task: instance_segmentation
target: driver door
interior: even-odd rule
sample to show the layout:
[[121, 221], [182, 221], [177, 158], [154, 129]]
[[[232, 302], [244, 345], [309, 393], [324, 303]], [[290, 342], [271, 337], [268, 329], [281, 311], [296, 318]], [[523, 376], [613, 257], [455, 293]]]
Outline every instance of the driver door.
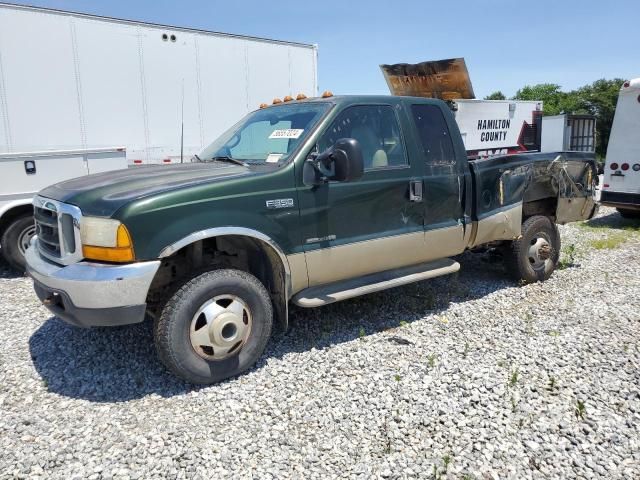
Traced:
[[342, 110], [321, 136], [317, 145], [317, 151], [322, 152], [341, 138], [355, 138], [359, 142], [363, 152], [365, 172], [362, 178], [353, 182], [331, 182], [314, 186], [304, 186], [300, 171], [298, 177], [298, 194], [303, 246], [306, 259], [310, 286], [320, 285], [417, 263], [424, 251], [424, 207], [421, 196], [412, 195], [422, 186], [423, 162], [409, 162], [398, 118], [404, 111], [391, 105], [354, 105]]

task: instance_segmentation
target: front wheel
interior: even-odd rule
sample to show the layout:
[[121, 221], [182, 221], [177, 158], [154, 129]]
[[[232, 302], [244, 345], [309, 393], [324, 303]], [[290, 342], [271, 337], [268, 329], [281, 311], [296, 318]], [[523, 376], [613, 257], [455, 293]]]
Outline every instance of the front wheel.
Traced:
[[263, 284], [253, 276], [240, 270], [222, 269], [205, 273], [189, 281], [176, 292], [168, 302], [155, 326], [154, 337], [160, 359], [170, 371], [187, 381], [196, 384], [211, 384], [242, 373], [255, 364], [262, 354], [270, 336], [273, 322], [273, 312], [270, 297]]
[[12, 221], [5, 230], [0, 241], [3, 256], [12, 268], [21, 273], [24, 273], [26, 269], [25, 253], [33, 236], [35, 235], [35, 227], [34, 220], [32, 215], [25, 215], [17, 218]]
[[522, 226], [522, 234], [520, 238], [509, 243], [506, 247], [504, 253], [505, 266], [510, 275], [515, 279], [527, 283], [531, 283], [548, 279], [556, 268], [559, 260], [561, 244], [560, 235], [556, 226], [548, 217], [540, 216], [534, 216], [527, 219]]

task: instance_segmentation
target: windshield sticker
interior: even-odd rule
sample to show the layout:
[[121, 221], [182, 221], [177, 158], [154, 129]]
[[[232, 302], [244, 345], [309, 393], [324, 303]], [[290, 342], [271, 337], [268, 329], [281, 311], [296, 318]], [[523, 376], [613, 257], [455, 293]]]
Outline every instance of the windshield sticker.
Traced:
[[272, 153], [267, 156], [266, 161], [268, 163], [277, 163], [283, 155], [284, 154], [276, 154]]
[[300, 137], [304, 131], [304, 129], [277, 129], [270, 134], [269, 139], [296, 139]]

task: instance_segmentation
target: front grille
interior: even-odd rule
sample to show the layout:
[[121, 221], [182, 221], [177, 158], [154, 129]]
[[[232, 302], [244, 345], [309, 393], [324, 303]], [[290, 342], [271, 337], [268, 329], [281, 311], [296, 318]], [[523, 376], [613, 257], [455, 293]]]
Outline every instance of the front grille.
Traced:
[[47, 209], [38, 207], [34, 207], [34, 213], [36, 228], [36, 233], [38, 237], [40, 251], [57, 258], [61, 258], [61, 245], [59, 233], [58, 218], [57, 212]]
[[82, 254], [80, 246], [80, 228], [81, 212], [77, 207], [38, 196], [34, 200], [34, 214], [39, 252], [45, 257], [57, 263], [68, 265], [81, 260]]

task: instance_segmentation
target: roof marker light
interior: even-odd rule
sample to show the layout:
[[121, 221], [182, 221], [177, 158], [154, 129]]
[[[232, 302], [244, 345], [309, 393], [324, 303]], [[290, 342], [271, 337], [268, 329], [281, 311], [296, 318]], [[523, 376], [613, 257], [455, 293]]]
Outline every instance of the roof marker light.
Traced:
[[293, 101], [293, 97], [289, 95], [288, 95], [283, 98], [283, 102], [288, 102]]
[[259, 107], [261, 109], [267, 108], [268, 106], [268, 104], [266, 103], [261, 103]]
[[322, 98], [328, 98], [333, 96], [333, 94], [332, 92], [327, 90], [328, 91], [326, 91], [322, 94]]
[[307, 96], [305, 94], [301, 93], [299, 93], [296, 98], [296, 100], [303, 100], [307, 98]]
[[282, 100], [278, 98], [274, 98], [273, 102], [271, 103], [273, 104], [275, 104], [273, 105], [282, 103]]

